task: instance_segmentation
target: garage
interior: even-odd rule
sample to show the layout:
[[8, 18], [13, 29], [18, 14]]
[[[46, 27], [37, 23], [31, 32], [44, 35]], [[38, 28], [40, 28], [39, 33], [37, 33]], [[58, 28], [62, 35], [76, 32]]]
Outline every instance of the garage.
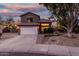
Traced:
[[36, 26], [23, 26], [25, 27], [21, 27], [21, 34], [36, 34], [37, 35], [38, 34], [38, 30]]
[[40, 16], [36, 14], [31, 12], [27, 12], [27, 13], [20, 15], [21, 19], [20, 25], [19, 23], [20, 29], [19, 34], [22, 34], [20, 35], [25, 34], [36, 34], [41, 33], [42, 29], [49, 27], [51, 27], [50, 23], [51, 25], [51, 21], [43, 19], [40, 19]]

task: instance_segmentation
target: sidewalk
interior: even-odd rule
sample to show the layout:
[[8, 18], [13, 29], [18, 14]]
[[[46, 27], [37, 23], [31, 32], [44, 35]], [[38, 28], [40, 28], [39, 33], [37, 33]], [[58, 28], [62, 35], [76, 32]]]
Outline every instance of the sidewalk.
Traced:
[[0, 53], [1, 51], [0, 55], [9, 55], [10, 52], [13, 53], [11, 52], [15, 53], [13, 52], [20, 53], [18, 52], [22, 53], [24, 52], [25, 53], [33, 53], [46, 55], [55, 56], [53, 55], [60, 56], [79, 56], [79, 47], [71, 47], [67, 46], [53, 45], [39, 44], [35, 44], [37, 37], [36, 35], [20, 35], [22, 36], [18, 36], [18, 37], [6, 40], [1, 44], [0, 45]]
[[70, 47], [64, 46], [52, 45], [44, 45], [40, 44], [36, 44], [34, 45], [30, 48], [28, 52], [33, 53], [37, 53], [49, 55], [54, 56], [52, 55], [61, 56], [79, 56], [79, 47]]

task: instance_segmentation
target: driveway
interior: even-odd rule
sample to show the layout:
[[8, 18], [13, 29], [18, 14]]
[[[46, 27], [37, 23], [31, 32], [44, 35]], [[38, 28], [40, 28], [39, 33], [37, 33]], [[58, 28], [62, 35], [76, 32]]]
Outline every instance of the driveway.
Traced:
[[14, 38], [11, 38], [7, 40], [2, 41], [0, 45], [0, 52], [11, 52], [17, 50], [15, 51], [21, 52], [25, 50], [27, 53], [26, 49], [27, 51], [34, 43], [35, 45], [35, 42], [37, 38], [37, 36], [35, 35], [20, 35], [22, 36], [18, 36]]
[[2, 41], [2, 43], [0, 43], [0, 55], [7, 55], [5, 56], [12, 55], [24, 55], [22, 56], [27, 55], [35, 56], [33, 55], [37, 56], [38, 54], [38, 56], [42, 55], [42, 56], [46, 55], [55, 56], [53, 55], [60, 56], [79, 56], [79, 47], [71, 47], [67, 46], [53, 45], [52, 44], [50, 45], [46, 44], [48, 45], [44, 44], [36, 44], [37, 36], [38, 35], [21, 35], [14, 38], [11, 38], [7, 40]]

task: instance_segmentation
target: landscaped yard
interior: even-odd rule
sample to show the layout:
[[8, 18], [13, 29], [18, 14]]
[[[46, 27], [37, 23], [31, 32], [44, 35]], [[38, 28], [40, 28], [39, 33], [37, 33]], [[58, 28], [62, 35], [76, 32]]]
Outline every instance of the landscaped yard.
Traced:
[[40, 34], [38, 35], [37, 44], [50, 44], [57, 45], [70, 46], [74, 46], [79, 47], [79, 34], [74, 34], [75, 37], [74, 38], [70, 38], [66, 37], [66, 35], [65, 34], [57, 36], [51, 36], [53, 35], [47, 36], [44, 34]]

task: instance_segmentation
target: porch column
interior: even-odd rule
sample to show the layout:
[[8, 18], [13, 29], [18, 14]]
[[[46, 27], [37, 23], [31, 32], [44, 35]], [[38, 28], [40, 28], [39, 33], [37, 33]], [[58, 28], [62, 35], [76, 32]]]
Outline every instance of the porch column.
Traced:
[[49, 23], [49, 27], [51, 27], [51, 23]]
[[40, 22], [39, 29], [39, 33], [41, 33], [41, 24]]

